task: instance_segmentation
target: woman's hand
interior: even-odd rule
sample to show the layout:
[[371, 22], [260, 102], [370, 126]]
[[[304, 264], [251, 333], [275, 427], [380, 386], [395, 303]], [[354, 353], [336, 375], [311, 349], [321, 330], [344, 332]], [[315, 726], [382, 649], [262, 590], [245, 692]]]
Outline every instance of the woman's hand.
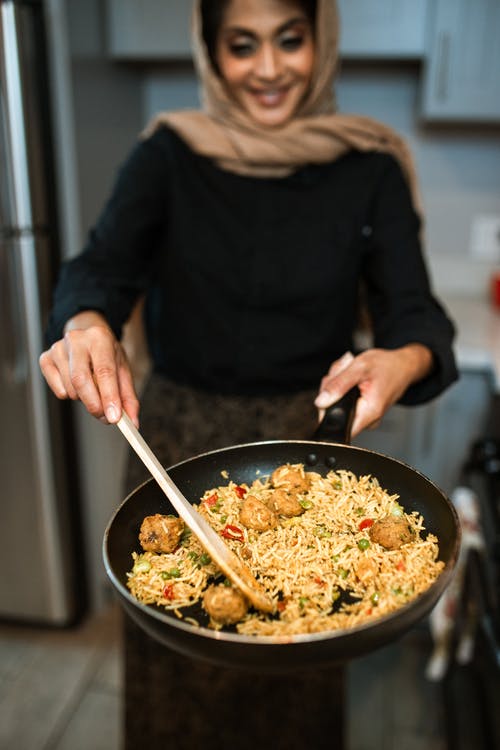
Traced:
[[136, 395], [131, 372], [125, 353], [102, 315], [93, 311], [84, 311], [76, 315], [67, 322], [64, 331], [64, 337], [52, 345], [51, 348], [41, 354], [39, 362], [43, 375], [54, 394], [61, 399], [81, 400], [90, 414], [106, 423], [116, 423], [124, 410], [138, 427], [139, 402]]
[[433, 358], [431, 351], [421, 344], [412, 343], [395, 350], [377, 349], [369, 349], [356, 356], [348, 352], [332, 364], [327, 375], [323, 377], [315, 404], [320, 409], [320, 413], [341, 398], [349, 390], [357, 384], [361, 395], [358, 400], [352, 430], [352, 436], [359, 434], [363, 429], [376, 427], [385, 413], [403, 394], [410, 385], [428, 375], [432, 368]]

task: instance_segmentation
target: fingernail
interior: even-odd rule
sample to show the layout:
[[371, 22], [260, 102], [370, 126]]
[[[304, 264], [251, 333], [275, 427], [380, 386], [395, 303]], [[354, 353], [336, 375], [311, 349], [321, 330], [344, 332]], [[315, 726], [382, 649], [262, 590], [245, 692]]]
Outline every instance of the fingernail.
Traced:
[[321, 408], [325, 408], [329, 406], [333, 401], [331, 393], [325, 390], [320, 392], [316, 398], [314, 403], [316, 407]]
[[117, 422], [119, 418], [119, 414], [117, 408], [113, 405], [111, 405], [106, 408], [106, 412], [105, 412], [108, 422], [113, 422], [111, 423]]

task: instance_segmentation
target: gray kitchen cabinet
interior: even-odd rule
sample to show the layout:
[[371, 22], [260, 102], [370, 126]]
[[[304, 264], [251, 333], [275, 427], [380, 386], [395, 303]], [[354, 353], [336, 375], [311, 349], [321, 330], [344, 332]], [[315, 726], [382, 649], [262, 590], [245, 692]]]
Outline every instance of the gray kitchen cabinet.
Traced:
[[447, 493], [451, 493], [460, 479], [460, 472], [467, 457], [472, 443], [483, 435], [487, 419], [492, 393], [491, 378], [488, 372], [471, 370], [461, 372], [460, 379], [438, 398], [427, 404], [416, 407], [395, 406], [386, 415], [377, 429], [366, 431], [353, 440], [353, 444], [380, 452], [403, 461], [420, 471]]
[[[341, 55], [347, 58], [411, 58], [422, 58], [425, 48], [425, 23], [428, 0], [339, 0], [339, 11], [341, 19]], [[184, 59], [190, 58], [190, 20], [192, 4], [190, 0], [106, 0], [107, 12], [107, 38], [109, 54], [116, 59], [143, 60]]]
[[421, 111], [422, 117], [428, 121], [443, 121], [450, 120], [488, 122], [500, 122], [500, 0], [434, 0], [429, 7], [429, 27], [428, 48], [423, 70]]
[[343, 58], [417, 59], [423, 57], [426, 45], [425, 35], [428, 0], [337, 0], [341, 24], [340, 51]]
[[132, 60], [185, 59], [191, 57], [190, 34], [191, 0], [106, 0], [107, 18], [107, 45], [109, 54], [114, 58]]

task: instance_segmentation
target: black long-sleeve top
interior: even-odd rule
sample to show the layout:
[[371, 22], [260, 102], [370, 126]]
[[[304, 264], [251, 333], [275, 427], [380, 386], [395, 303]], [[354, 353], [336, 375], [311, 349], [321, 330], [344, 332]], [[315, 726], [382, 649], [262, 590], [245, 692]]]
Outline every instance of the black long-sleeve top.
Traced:
[[396, 161], [387, 154], [351, 152], [333, 163], [303, 167], [287, 178], [253, 178], [222, 170], [211, 160], [194, 153], [173, 131], [162, 127], [150, 138], [138, 143], [121, 169], [109, 199], [81, 254], [63, 265], [48, 330], [49, 343], [60, 338], [65, 321], [81, 310], [92, 309], [102, 312], [118, 337], [137, 297], [146, 291], [146, 331], [154, 368], [173, 379], [222, 393], [267, 394], [316, 387], [332, 361], [351, 348], [357, 318], [359, 281], [363, 281], [373, 327], [373, 345], [391, 349], [416, 341], [431, 348], [436, 365], [431, 375], [408, 389], [401, 402], [411, 404], [431, 400], [457, 377], [452, 349], [453, 325], [432, 293], [419, 242], [419, 220], [413, 208], [407, 185]]

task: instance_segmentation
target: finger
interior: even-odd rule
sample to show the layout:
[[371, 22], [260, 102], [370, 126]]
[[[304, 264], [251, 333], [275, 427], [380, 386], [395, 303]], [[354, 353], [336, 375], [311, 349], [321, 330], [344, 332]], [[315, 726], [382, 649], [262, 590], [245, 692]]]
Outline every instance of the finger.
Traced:
[[[75, 397], [81, 400], [86, 409], [97, 418], [104, 416], [104, 410], [94, 365], [94, 351], [99, 352], [99, 343], [88, 344], [88, 339], [79, 330], [67, 332], [64, 339], [68, 355], [70, 383], [75, 393]], [[97, 368], [101, 370], [98, 376], [102, 377], [102, 352], [97, 358]]]
[[115, 423], [120, 419], [122, 411], [122, 403], [118, 371], [118, 344], [114, 341], [107, 339], [95, 343], [92, 354], [92, 362], [93, 378], [99, 395], [103, 413], [109, 423]]
[[70, 365], [68, 348], [66, 340], [63, 339], [56, 342], [52, 345], [48, 353], [50, 361], [57, 370], [68, 398], [74, 400], [79, 399], [71, 381]]
[[49, 352], [44, 352], [39, 358], [39, 365], [42, 373], [47, 383], [57, 398], [62, 399], [66, 399], [70, 397], [64, 384], [58, 368], [54, 364]]
[[351, 431], [352, 438], [354, 437], [366, 429], [374, 429], [380, 424], [381, 418], [380, 409], [376, 407], [366, 398], [360, 397], [357, 403], [355, 415]]
[[328, 408], [341, 399], [350, 389], [359, 384], [360, 376], [356, 367], [351, 364], [347, 366], [341, 373], [333, 378], [326, 378], [322, 384], [320, 392], [314, 402], [317, 408], [324, 409]]
[[139, 412], [139, 401], [135, 389], [131, 372], [128, 364], [123, 363], [119, 368], [118, 373], [120, 390], [123, 409], [131, 419], [137, 428], [139, 427], [139, 420], [138, 416]]
[[347, 351], [339, 359], [334, 361], [330, 366], [327, 377], [333, 377], [339, 374], [351, 364], [354, 359], [354, 355], [349, 351]]

